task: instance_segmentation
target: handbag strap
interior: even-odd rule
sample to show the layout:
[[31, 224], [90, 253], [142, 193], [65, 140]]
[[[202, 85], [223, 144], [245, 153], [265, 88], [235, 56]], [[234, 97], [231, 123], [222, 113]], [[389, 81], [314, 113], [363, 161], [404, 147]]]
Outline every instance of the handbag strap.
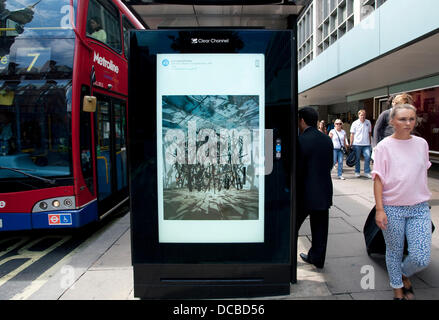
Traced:
[[339, 141], [340, 145], [340, 149], [341, 149], [345, 146], [343, 145], [342, 144], [338, 134], [336, 129], [333, 130], [335, 131]]

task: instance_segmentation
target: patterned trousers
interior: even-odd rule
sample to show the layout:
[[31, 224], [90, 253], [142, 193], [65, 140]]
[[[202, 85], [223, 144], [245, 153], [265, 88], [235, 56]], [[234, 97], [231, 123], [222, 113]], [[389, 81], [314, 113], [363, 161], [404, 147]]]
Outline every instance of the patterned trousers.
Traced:
[[[431, 247], [431, 220], [429, 207], [427, 201], [413, 206], [384, 206], [384, 210], [387, 216], [388, 222], [387, 229], [383, 231], [386, 247], [386, 263], [390, 281], [390, 286], [395, 289], [403, 287], [402, 275], [409, 277], [415, 273], [425, 268], [430, 263]], [[403, 261], [403, 254], [405, 237], [406, 235], [408, 246], [408, 255]]]

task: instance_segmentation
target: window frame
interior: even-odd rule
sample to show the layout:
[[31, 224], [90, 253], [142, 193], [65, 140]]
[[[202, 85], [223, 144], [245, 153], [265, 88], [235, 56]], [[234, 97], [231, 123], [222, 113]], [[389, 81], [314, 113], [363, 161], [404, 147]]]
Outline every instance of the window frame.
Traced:
[[122, 15], [122, 25], [121, 23], [122, 29], [123, 47], [123, 52], [126, 59], [128, 59], [128, 43], [125, 43], [125, 40], [129, 40], [129, 37], [125, 38], [125, 33], [124, 31], [126, 23], [130, 28], [127, 29], [128, 34], [130, 30], [134, 30], [136, 29], [129, 19], [128, 19], [126, 15]]
[[[117, 23], [119, 38], [120, 47], [117, 48], [109, 44], [107, 38], [107, 42], [103, 42], [93, 37], [86, 32], [86, 37], [91, 40], [97, 41], [100, 44], [106, 47], [111, 49], [120, 55], [123, 55], [124, 47], [123, 40], [123, 36], [122, 32], [123, 24], [121, 21], [121, 15], [120, 11], [113, 3], [109, 2], [105, 2], [105, 3], [101, 0], [89, 0], [86, 17], [86, 30], [87, 30], [89, 18], [90, 10], [90, 3], [93, 1], [103, 8], [104, 11], [114, 18]], [[114, 16], [113, 13], [117, 13], [117, 17]], [[107, 34], [108, 38], [108, 32], [105, 30]], [[102, 16], [99, 17], [102, 18]]]

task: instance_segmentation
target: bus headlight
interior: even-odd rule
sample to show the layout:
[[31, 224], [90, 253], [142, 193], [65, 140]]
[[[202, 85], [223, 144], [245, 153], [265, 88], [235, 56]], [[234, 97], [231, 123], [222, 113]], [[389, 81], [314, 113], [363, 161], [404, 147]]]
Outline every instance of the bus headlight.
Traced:
[[32, 212], [41, 212], [59, 210], [75, 209], [75, 205], [76, 201], [74, 196], [69, 196], [67, 197], [55, 197], [57, 198], [44, 199], [37, 202], [33, 207]]

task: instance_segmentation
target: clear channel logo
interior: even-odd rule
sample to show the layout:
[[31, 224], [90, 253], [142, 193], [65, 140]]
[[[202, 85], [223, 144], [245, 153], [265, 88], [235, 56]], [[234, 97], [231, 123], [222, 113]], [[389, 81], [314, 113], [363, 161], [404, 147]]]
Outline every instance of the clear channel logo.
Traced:
[[168, 59], [164, 59], [163, 61], [162, 59], [162, 65], [166, 67], [167, 66], [169, 65], [169, 60]]
[[228, 44], [230, 41], [230, 39], [219, 39], [213, 38], [209, 39], [195, 38], [191, 38], [191, 44]]

